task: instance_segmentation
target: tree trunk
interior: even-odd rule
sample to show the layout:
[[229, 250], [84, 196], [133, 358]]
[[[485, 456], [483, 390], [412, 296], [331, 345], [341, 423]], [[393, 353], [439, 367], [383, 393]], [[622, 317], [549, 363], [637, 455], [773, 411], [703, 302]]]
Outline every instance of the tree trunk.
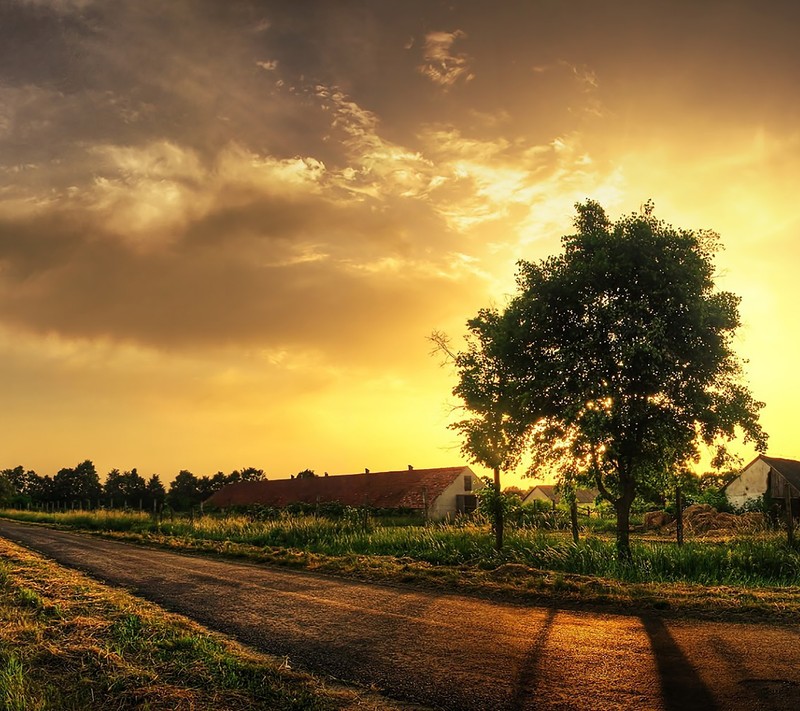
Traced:
[[574, 543], [578, 544], [579, 540], [578, 519], [578, 510], [577, 501], [574, 497], [570, 504], [570, 516], [572, 535]]
[[503, 516], [503, 511], [500, 478], [500, 470], [496, 466], [493, 471], [494, 475], [495, 499], [494, 521], [495, 535], [496, 539], [495, 546], [498, 551], [502, 550], [503, 544], [504, 525]]
[[614, 506], [617, 518], [616, 538], [617, 558], [620, 561], [630, 561], [632, 557], [630, 546], [630, 511], [633, 500], [635, 496], [635, 491], [632, 484], [628, 483], [627, 485], [623, 484], [623, 489], [619, 498], [614, 501]]
[[684, 539], [683, 512], [683, 499], [681, 489], [678, 485], [676, 488], [676, 535], [677, 543], [679, 546], [683, 545]]

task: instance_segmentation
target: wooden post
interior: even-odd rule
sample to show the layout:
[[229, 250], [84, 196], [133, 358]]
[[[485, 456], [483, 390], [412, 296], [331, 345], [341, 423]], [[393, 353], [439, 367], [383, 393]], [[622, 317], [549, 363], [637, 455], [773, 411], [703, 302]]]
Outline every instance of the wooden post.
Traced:
[[572, 534], [573, 540], [576, 545], [579, 541], [578, 518], [578, 511], [577, 500], [573, 497], [570, 503], [570, 515]]
[[676, 533], [677, 543], [679, 546], [683, 545], [684, 539], [683, 512], [683, 501], [681, 487], [677, 485], [676, 490]]
[[785, 496], [784, 500], [785, 504], [785, 517], [787, 529], [787, 542], [790, 547], [794, 547], [794, 523], [791, 502], [791, 487], [788, 482], [784, 482], [784, 490]]

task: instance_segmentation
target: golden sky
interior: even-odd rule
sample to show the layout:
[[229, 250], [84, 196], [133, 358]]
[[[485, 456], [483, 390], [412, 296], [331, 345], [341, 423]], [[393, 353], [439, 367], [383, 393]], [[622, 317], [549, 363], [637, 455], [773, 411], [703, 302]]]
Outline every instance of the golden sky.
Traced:
[[182, 467], [201, 475], [253, 465], [278, 478], [307, 468], [335, 473], [463, 463], [452, 421], [454, 375], [432, 357], [426, 337], [436, 328], [458, 338], [479, 307], [501, 303], [513, 291], [516, 259], [538, 259], [559, 250], [559, 236], [570, 231], [574, 202], [596, 198], [614, 218], [653, 198], [658, 216], [679, 227], [713, 229], [723, 236], [719, 285], [741, 295], [743, 324], [737, 339], [755, 396], [767, 403], [763, 416], [772, 456], [800, 458], [797, 428], [800, 274], [797, 183], [800, 176], [800, 45], [796, 40], [800, 9], [792, 3], [529, 0], [508, 1], [364, 0], [284, 2], [277, 0], [0, 0], [0, 468], [19, 464], [45, 475], [90, 457], [103, 475], [114, 466], [172, 479]]

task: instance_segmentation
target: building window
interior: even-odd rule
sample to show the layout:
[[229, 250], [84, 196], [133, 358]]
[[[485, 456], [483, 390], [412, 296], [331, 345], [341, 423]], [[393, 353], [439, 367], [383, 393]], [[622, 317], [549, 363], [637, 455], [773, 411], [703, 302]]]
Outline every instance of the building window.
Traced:
[[465, 475], [464, 478], [464, 490], [467, 491], [472, 491], [472, 477], [469, 475]]
[[456, 509], [457, 513], [467, 514], [474, 512], [477, 508], [477, 497], [473, 494], [458, 494], [456, 497]]

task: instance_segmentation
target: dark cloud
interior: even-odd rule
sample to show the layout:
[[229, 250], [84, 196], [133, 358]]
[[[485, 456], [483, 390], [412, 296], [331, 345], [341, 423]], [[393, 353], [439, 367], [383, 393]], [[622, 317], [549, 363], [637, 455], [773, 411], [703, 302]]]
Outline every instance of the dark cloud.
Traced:
[[[231, 344], [294, 347], [367, 357], [392, 339], [422, 338], [416, 323], [421, 310], [434, 320], [451, 311], [453, 302], [469, 285], [417, 267], [425, 256], [399, 233], [400, 213], [377, 219], [366, 209], [316, 205], [300, 200], [271, 200], [262, 195], [249, 204], [213, 211], [191, 225], [171, 244], [143, 247], [127, 243], [103, 230], [102, 219], [93, 224], [84, 212], [57, 209], [38, 216], [0, 220], [0, 321], [24, 330], [73, 338], [103, 338], [169, 349]], [[320, 250], [319, 254], [302, 251], [305, 245]]]

